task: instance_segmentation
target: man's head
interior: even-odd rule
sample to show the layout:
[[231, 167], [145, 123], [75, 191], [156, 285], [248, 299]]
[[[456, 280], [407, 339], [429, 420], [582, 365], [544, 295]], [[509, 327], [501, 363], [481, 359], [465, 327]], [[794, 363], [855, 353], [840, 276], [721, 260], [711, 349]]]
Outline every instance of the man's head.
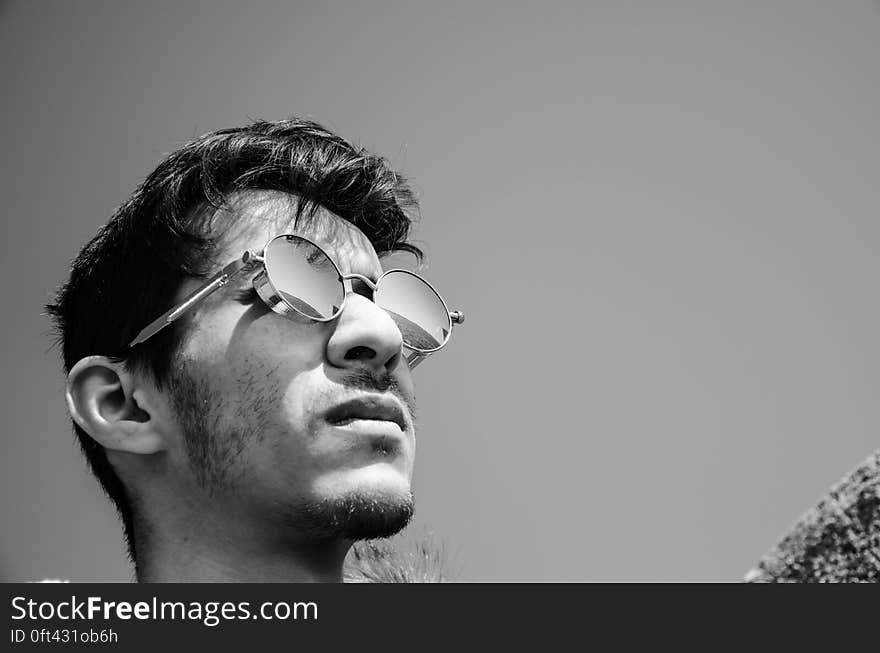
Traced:
[[[388, 535], [404, 527], [412, 513], [410, 482], [414, 454], [413, 391], [409, 369], [401, 357], [401, 332], [391, 317], [365, 294], [349, 293], [339, 317], [327, 322], [284, 317], [266, 308], [245, 274], [203, 301], [196, 309], [144, 343], [127, 347], [141, 328], [203, 284], [205, 279], [247, 250], [257, 251], [273, 236], [292, 232], [321, 246], [343, 273], [377, 279], [382, 271], [380, 256], [398, 250], [420, 255], [406, 240], [416, 203], [406, 183], [381, 159], [363, 152], [310, 121], [290, 120], [214, 132], [185, 146], [165, 159], [74, 261], [70, 279], [49, 309], [57, 324], [69, 377], [68, 402], [79, 439], [93, 470], [122, 514], [131, 551], [162, 529], [192, 524], [161, 524], [164, 519], [199, 519], [202, 530], [226, 538], [230, 522], [241, 532], [276, 540], [279, 547], [317, 540], [342, 541]], [[350, 407], [392, 415], [390, 419], [350, 420], [346, 412]]]

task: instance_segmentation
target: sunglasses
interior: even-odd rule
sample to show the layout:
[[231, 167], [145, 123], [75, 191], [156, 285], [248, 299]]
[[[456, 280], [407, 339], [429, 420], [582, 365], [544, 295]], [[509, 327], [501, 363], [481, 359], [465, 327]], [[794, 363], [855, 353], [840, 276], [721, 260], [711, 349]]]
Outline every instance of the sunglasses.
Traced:
[[462, 311], [450, 311], [439, 293], [423, 278], [409, 270], [393, 269], [385, 272], [374, 282], [361, 274], [343, 274], [336, 263], [320, 246], [303, 237], [285, 234], [272, 237], [259, 254], [246, 250], [239, 259], [230, 263], [179, 304], [157, 318], [138, 333], [128, 346], [132, 347], [144, 342], [198, 305], [214, 292], [239, 275], [263, 267], [252, 283], [260, 299], [274, 312], [293, 319], [304, 317], [316, 322], [329, 322], [337, 318], [344, 309], [347, 295], [352, 292], [352, 281], [357, 281], [370, 290], [373, 302], [388, 313], [400, 330], [404, 347], [410, 351], [404, 356], [411, 370], [428, 356], [445, 346], [451, 335], [453, 325], [464, 322]]

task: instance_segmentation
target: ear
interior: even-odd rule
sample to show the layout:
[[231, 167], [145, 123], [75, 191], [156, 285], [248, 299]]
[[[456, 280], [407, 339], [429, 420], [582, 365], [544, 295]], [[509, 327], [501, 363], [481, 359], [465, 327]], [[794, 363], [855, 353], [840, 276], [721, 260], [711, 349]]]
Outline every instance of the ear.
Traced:
[[72, 419], [96, 441], [107, 449], [137, 454], [152, 454], [165, 450], [167, 446], [167, 416], [161, 408], [166, 404], [159, 400], [158, 391], [152, 383], [137, 379], [125, 369], [123, 364], [114, 362], [103, 356], [89, 356], [78, 361], [69, 371], [66, 392], [66, 399]]

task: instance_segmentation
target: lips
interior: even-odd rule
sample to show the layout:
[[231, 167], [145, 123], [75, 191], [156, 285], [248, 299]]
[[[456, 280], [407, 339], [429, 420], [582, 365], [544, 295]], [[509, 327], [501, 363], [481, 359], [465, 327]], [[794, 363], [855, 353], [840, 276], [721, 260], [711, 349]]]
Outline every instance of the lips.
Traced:
[[404, 412], [397, 401], [387, 397], [361, 397], [340, 404], [332, 408], [326, 413], [325, 418], [329, 423], [339, 426], [348, 424], [356, 420], [371, 420], [395, 423], [402, 431], [406, 430], [406, 420]]

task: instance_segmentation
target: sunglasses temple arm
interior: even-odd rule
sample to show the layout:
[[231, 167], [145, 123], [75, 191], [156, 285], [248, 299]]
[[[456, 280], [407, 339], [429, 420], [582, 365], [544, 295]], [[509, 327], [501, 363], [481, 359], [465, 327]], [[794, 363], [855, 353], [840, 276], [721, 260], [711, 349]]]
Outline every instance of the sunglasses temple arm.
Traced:
[[263, 259], [247, 250], [240, 258], [226, 266], [203, 285], [191, 294], [180, 304], [161, 315], [139, 332], [137, 336], [129, 343], [128, 347], [132, 347], [145, 341], [175, 321], [187, 312], [195, 307], [217, 290], [255, 263]]

